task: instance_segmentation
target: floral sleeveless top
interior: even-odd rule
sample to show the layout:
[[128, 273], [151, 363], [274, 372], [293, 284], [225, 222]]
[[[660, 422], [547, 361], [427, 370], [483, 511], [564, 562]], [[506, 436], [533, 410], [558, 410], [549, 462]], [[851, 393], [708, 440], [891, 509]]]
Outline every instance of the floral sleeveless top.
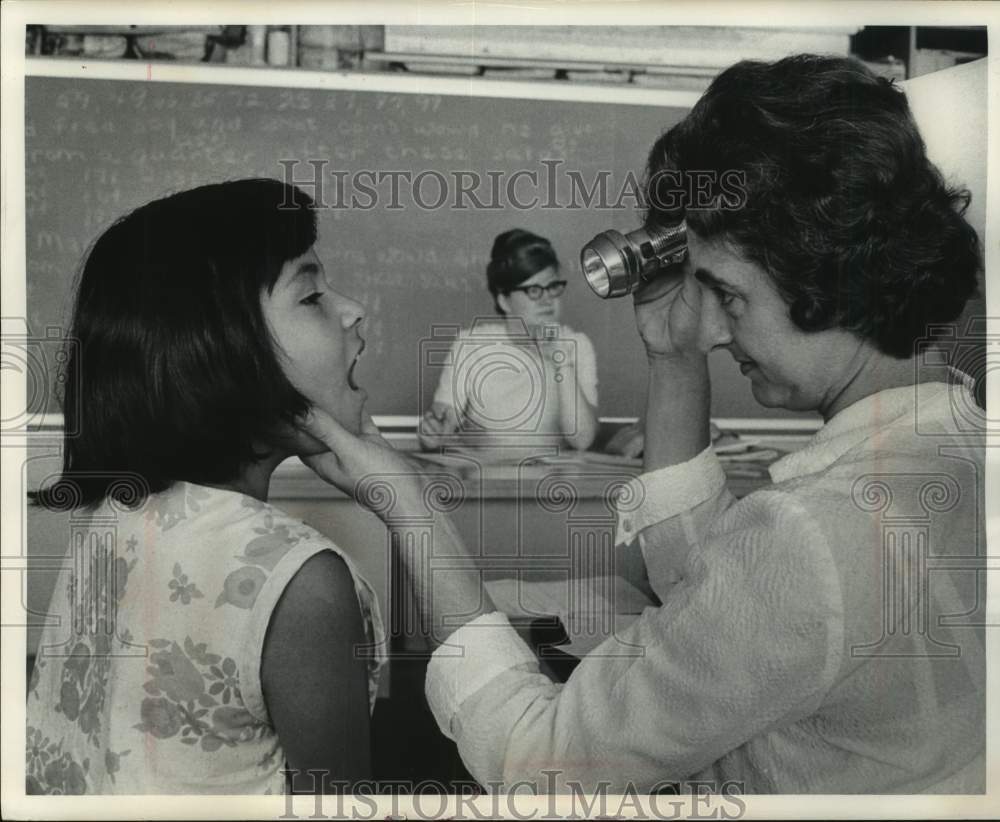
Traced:
[[130, 510], [111, 502], [72, 516], [70, 553], [57, 582], [50, 610], [60, 624], [45, 628], [28, 690], [26, 793], [92, 794], [195, 793], [253, 794], [284, 793], [284, 754], [265, 705], [260, 676], [263, 643], [272, 612], [289, 581], [309, 558], [328, 549], [343, 557], [351, 571], [370, 642], [369, 681], [370, 708], [374, 708], [378, 671], [384, 661], [384, 634], [374, 591], [328, 538], [268, 504], [238, 493], [181, 482]]

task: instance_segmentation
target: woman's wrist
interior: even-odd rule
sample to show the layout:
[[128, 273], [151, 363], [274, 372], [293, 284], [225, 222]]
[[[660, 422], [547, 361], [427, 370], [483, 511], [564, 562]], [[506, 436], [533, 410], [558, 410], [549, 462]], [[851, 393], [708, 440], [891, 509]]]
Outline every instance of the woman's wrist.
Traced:
[[647, 362], [651, 371], [685, 371], [696, 372], [707, 368], [707, 353], [697, 350], [681, 351], [665, 353], [656, 353], [647, 351]]
[[706, 355], [701, 354], [694, 356], [680, 355], [667, 358], [657, 358], [650, 361], [649, 378], [645, 424], [645, 467], [647, 471], [685, 461], [701, 452], [709, 443], [710, 383]]
[[707, 356], [702, 355], [650, 359], [648, 373], [649, 399], [658, 394], [656, 405], [666, 411], [672, 408], [683, 407], [689, 404], [699, 405], [698, 395], [709, 390], [709, 376]]

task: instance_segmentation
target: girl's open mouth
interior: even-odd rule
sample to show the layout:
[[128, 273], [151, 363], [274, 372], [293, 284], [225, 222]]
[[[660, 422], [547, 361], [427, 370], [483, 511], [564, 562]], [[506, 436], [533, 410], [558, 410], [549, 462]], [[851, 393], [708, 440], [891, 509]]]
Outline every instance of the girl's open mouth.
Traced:
[[359, 390], [359, 386], [356, 381], [355, 374], [355, 370], [357, 365], [366, 346], [365, 342], [362, 338], [361, 345], [350, 366], [348, 371], [347, 378], [348, 384], [351, 389], [355, 391]]

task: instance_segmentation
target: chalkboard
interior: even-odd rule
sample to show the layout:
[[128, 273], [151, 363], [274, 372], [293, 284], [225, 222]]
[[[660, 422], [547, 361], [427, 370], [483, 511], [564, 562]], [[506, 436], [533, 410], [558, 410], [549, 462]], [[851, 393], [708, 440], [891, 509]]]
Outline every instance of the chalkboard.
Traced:
[[[641, 176], [648, 148], [658, 135], [685, 115], [684, 109], [599, 103], [314, 89], [30, 77], [26, 81], [26, 241], [28, 322], [33, 333], [68, 323], [73, 278], [89, 245], [117, 216], [166, 193], [214, 181], [252, 176], [284, 177], [287, 160], [297, 180], [324, 179], [318, 253], [341, 291], [366, 304], [368, 350], [358, 373], [370, 393], [369, 410], [375, 414], [417, 414], [429, 404], [437, 373], [420, 365], [424, 345], [441, 326], [462, 326], [494, 311], [485, 284], [485, 269], [494, 235], [515, 226], [525, 227], [552, 240], [570, 285], [564, 301], [564, 321], [589, 335], [598, 353], [600, 413], [608, 417], [641, 414], [645, 389], [645, 367], [629, 300], [601, 301], [591, 294], [578, 273], [578, 248], [603, 228], [632, 229], [640, 220], [632, 183]], [[746, 384], [726, 358], [715, 361], [714, 412], [719, 417], [773, 415], [755, 404]], [[374, 181], [364, 172], [383, 173], [374, 198], [361, 189]], [[392, 198], [392, 172], [398, 172], [398, 197]], [[458, 193], [461, 179], [476, 197]], [[446, 189], [447, 202], [435, 207]]]

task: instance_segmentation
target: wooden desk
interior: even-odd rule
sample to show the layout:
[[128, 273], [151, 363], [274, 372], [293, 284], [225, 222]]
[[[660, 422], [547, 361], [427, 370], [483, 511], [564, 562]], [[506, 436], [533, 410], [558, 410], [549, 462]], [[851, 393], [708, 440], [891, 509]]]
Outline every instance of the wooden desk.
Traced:
[[[457, 494], [456, 500], [443, 501], [486, 579], [521, 574], [524, 578], [567, 579], [578, 573], [617, 573], [631, 580], [642, 574], [641, 560], [636, 551], [609, 552], [615, 526], [610, 496], [634, 475], [635, 471], [603, 466], [483, 466], [479, 472], [430, 471], [438, 475], [434, 486], [443, 494]], [[318, 478], [298, 460], [289, 460], [278, 469], [272, 482], [271, 500], [277, 507], [317, 528], [349, 554], [376, 589], [383, 611], [403, 629], [404, 617], [393, 617], [388, 538], [385, 527], [377, 517]], [[66, 554], [69, 534], [68, 515], [27, 507], [24, 601], [27, 609], [27, 652], [32, 656], [37, 646], [58, 568]], [[59, 473], [61, 440], [55, 434], [50, 442], [37, 440], [30, 448], [25, 473], [26, 486], [33, 490], [47, 477]], [[763, 481], [742, 478], [729, 484], [738, 497], [762, 485]]]

